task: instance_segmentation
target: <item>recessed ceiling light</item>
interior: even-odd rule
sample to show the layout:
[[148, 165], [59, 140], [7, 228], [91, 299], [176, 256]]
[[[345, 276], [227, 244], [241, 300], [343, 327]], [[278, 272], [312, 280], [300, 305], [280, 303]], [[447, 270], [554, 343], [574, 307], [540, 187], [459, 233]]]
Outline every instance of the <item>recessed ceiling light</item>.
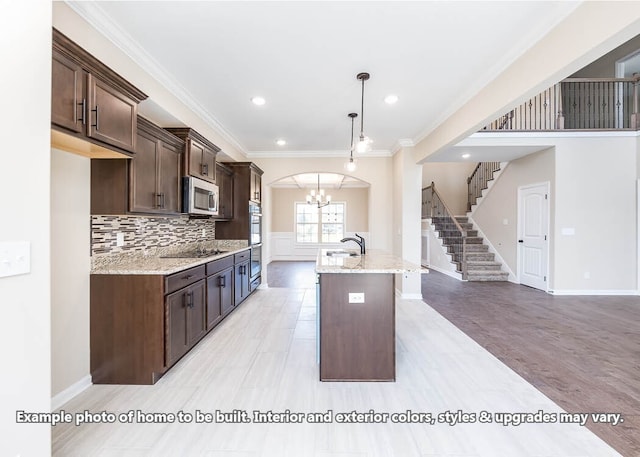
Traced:
[[256, 97], [251, 98], [251, 102], [256, 105], [259, 106], [265, 105], [266, 101], [263, 97], [258, 96], [254, 96]]
[[278, 139], [276, 142], [277, 145], [282, 146], [286, 145], [287, 144], [286, 140], [282, 139]]
[[462, 158], [466, 159], [470, 157], [471, 156], [470, 153], [464, 153], [463, 155], [462, 153]]
[[390, 105], [393, 104], [394, 104], [398, 101], [398, 97], [397, 95], [389, 94], [391, 95], [387, 95], [384, 99], [384, 102]]

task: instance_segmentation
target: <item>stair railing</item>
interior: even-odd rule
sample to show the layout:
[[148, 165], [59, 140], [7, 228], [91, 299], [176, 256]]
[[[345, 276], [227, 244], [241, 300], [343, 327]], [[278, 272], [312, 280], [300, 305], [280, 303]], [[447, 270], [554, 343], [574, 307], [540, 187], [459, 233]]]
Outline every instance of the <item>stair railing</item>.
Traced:
[[482, 195], [482, 191], [487, 188], [488, 183], [493, 177], [494, 172], [500, 169], [500, 162], [480, 162], [476, 167], [472, 173], [467, 179], [468, 188], [467, 211], [471, 211], [471, 207], [475, 204], [478, 198]]
[[438, 218], [439, 221], [454, 226], [457, 235], [451, 236], [444, 235], [450, 241], [450, 253], [459, 255], [457, 257], [461, 259], [460, 264], [463, 279], [467, 278], [466, 252], [467, 234], [437, 191], [433, 181], [430, 186], [422, 189], [422, 218], [432, 218], [430, 219]]

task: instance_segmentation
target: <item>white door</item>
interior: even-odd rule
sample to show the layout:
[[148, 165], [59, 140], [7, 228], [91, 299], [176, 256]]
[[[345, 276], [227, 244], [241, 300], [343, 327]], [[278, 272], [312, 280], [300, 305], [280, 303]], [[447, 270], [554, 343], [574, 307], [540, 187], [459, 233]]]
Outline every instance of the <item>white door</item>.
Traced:
[[522, 187], [518, 188], [518, 274], [520, 283], [537, 289], [548, 290], [548, 248], [549, 244], [548, 235], [549, 229], [548, 225], [549, 217], [549, 182]]

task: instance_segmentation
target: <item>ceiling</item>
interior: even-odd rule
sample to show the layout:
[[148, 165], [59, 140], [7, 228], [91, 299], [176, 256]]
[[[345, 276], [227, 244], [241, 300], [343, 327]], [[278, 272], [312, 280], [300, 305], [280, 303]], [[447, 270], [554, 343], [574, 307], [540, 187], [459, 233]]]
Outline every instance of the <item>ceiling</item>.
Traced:
[[[351, 129], [348, 112], [360, 112], [360, 83], [355, 74], [365, 71], [372, 75], [365, 85], [364, 132], [374, 141], [372, 155], [391, 155], [398, 146], [415, 144], [477, 92], [576, 7], [579, 2], [561, 1], [442, 1], [320, 2], [166, 1], [117, 1], [109, 2], [67, 2], [70, 6], [167, 87], [173, 88], [187, 105], [196, 106], [215, 122], [215, 127], [248, 157], [273, 156], [316, 156], [344, 154], [348, 151]], [[180, 123], [151, 99], [140, 110], [165, 126]], [[389, 94], [398, 95], [398, 102], [389, 106], [382, 99]], [[267, 103], [258, 107], [249, 100], [256, 95], [264, 97]], [[276, 139], [286, 139], [286, 146], [276, 145]]]
[[341, 174], [331, 173], [304, 173], [283, 178], [271, 184], [271, 187], [282, 188], [314, 189], [319, 187], [323, 189], [358, 188], [369, 187], [369, 183], [354, 177]]

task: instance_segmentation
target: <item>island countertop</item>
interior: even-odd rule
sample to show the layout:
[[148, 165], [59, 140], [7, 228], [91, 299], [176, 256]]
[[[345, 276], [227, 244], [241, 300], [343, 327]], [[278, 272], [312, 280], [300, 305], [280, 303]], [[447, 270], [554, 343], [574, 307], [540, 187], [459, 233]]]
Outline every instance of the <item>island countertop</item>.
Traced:
[[351, 256], [333, 256], [327, 255], [327, 251], [337, 251], [337, 249], [320, 249], [316, 261], [316, 273], [422, 273], [420, 274], [428, 273], [428, 269], [416, 264], [406, 261], [401, 258], [384, 251], [372, 250], [363, 255]]

